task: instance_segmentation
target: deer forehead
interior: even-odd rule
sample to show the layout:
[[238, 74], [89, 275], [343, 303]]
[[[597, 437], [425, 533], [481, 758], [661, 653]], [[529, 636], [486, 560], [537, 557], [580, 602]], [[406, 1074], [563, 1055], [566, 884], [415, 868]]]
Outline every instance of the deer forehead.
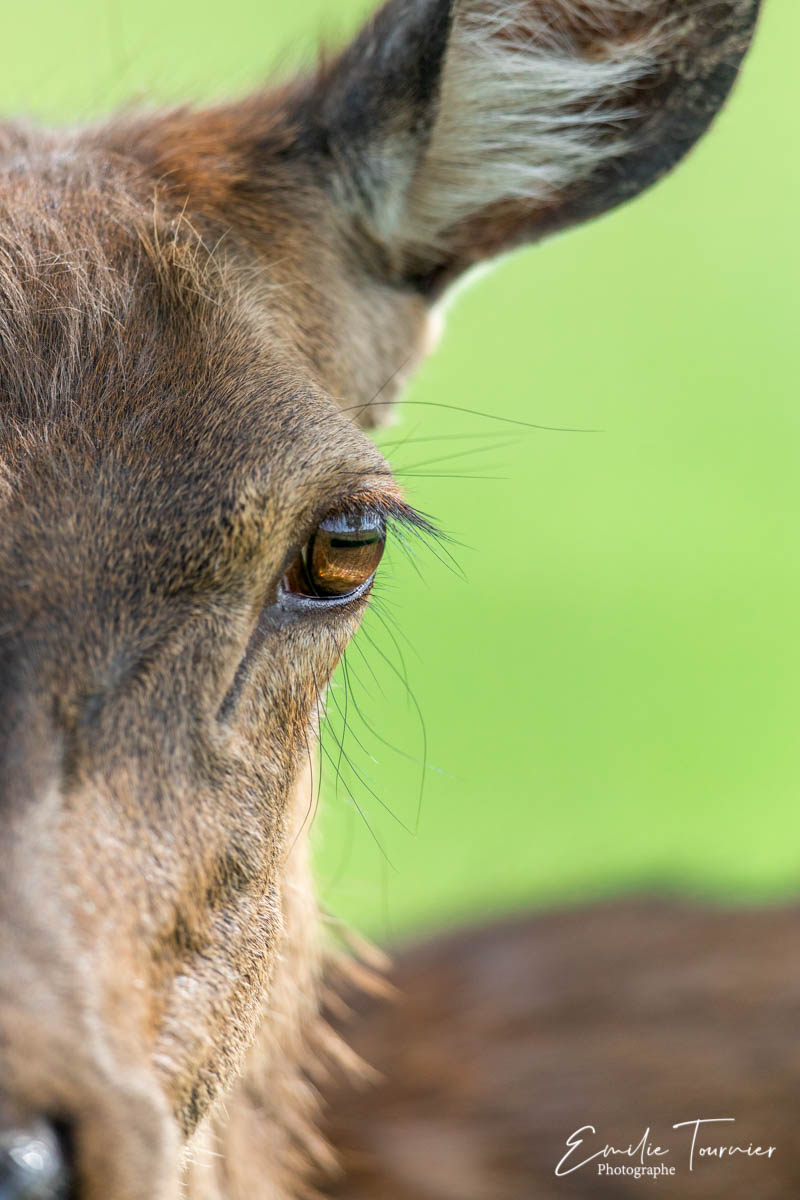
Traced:
[[298, 231], [288, 220], [270, 239], [276, 271], [233, 237], [209, 222], [198, 230], [183, 208], [176, 210], [130, 160], [74, 145], [44, 144], [17, 146], [0, 164], [0, 498], [5, 514], [0, 545], [12, 543], [25, 570], [38, 542], [64, 561], [64, 578], [94, 549], [124, 544], [129, 558], [142, 551], [144, 573], [160, 568], [168, 589], [203, 556], [245, 554], [258, 542], [265, 569], [271, 570], [308, 514], [389, 468], [354, 422], [365, 384], [357, 362], [359, 337], [369, 343], [369, 324], [351, 340], [352, 379], [345, 395], [335, 393], [344, 364], [336, 346], [337, 326], [345, 320], [333, 295], [338, 285], [334, 272], [309, 286], [311, 249], [293, 250]]

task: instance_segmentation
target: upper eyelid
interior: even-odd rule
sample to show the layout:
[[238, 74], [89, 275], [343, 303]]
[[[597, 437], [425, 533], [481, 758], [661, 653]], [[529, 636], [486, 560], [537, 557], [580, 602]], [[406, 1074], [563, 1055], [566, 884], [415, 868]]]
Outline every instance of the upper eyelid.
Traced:
[[385, 524], [394, 521], [420, 527], [431, 527], [428, 519], [409, 504], [399, 485], [387, 470], [387, 477], [378, 479], [373, 477], [364, 481], [359, 485], [341, 492], [335, 497], [329, 496], [326, 502], [318, 504], [303, 523], [303, 530], [294, 546], [303, 545], [326, 517], [340, 513], [376, 512]]

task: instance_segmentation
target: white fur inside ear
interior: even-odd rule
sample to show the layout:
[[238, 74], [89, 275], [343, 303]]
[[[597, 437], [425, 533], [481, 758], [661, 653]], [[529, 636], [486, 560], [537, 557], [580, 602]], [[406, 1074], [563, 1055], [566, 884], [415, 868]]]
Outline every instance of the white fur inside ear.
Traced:
[[[553, 14], [570, 9], [571, 0], [556, 0], [540, 6], [527, 0], [468, 0], [459, 7], [446, 57], [437, 118], [424, 161], [411, 184], [401, 216], [389, 218], [385, 234], [430, 250], [446, 242], [446, 231], [498, 201], [517, 199], [546, 202], [593, 172], [603, 161], [622, 154], [631, 144], [626, 128], [635, 112], [625, 98], [631, 86], [654, 69], [656, 37], [615, 44], [611, 37], [602, 42], [602, 51], [588, 57]], [[653, 0], [596, 0], [590, 10], [596, 27], [607, 9], [609, 31], [619, 27], [619, 14], [646, 13]]]

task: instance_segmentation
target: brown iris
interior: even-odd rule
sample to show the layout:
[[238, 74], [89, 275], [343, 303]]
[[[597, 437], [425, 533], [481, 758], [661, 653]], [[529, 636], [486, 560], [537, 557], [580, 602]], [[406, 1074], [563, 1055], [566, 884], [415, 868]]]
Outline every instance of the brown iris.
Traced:
[[371, 579], [378, 567], [384, 550], [386, 537], [384, 522], [376, 512], [333, 514], [322, 521], [306, 546], [287, 572], [286, 585], [289, 591], [295, 595], [321, 600], [334, 600], [344, 598], [364, 587]]

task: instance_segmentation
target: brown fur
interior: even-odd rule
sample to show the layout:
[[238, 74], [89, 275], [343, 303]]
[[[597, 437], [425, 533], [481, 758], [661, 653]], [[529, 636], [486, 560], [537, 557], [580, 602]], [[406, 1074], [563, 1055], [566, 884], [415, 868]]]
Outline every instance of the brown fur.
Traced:
[[[795, 1030], [800, 968], [788, 949], [797, 937], [800, 917], [796, 908], [728, 911], [682, 903], [636, 899], [514, 920], [448, 935], [398, 953], [391, 977], [399, 997], [392, 1004], [353, 996], [353, 1014], [340, 1022], [355, 1049], [382, 1073], [378, 1087], [355, 1089], [347, 1078], [328, 1090], [327, 1135], [340, 1151], [343, 1173], [326, 1194], [351, 1200], [542, 1200], [634, 1197], [650, 1187], [682, 1200], [790, 1200], [800, 1188], [796, 1125], [800, 1062]], [[668, 1148], [677, 1176], [659, 1180], [597, 1177], [596, 1164], [556, 1178], [568, 1137], [588, 1123], [595, 1127], [568, 1166], [609, 1143], [620, 1149], [635, 1145], [650, 1126], [653, 1142]], [[698, 1145], [752, 1144], [777, 1147], [772, 1158], [697, 1158], [689, 1173], [690, 1133], [671, 1128], [680, 1121], [734, 1117], [736, 1125], [707, 1127]], [[614, 1165], [639, 1160], [617, 1156]]]
[[[323, 690], [364, 608], [361, 599], [333, 612], [292, 615], [277, 601], [280, 578], [328, 510], [359, 493], [397, 505], [399, 492], [384, 461], [357, 426], [376, 421], [428, 346], [430, 304], [447, 281], [487, 252], [507, 249], [553, 225], [601, 205], [584, 175], [560, 195], [516, 208], [501, 196], [466, 221], [432, 244], [401, 215], [425, 180], [427, 149], [440, 120], [439, 80], [458, 18], [445, 0], [392, 1], [345, 54], [308, 79], [203, 114], [186, 111], [131, 117], [77, 133], [51, 134], [8, 124], [0, 134], [0, 1122], [43, 1114], [68, 1126], [74, 1148], [78, 1200], [169, 1200], [185, 1185], [192, 1200], [290, 1199], [309, 1194], [308, 1176], [332, 1171], [334, 1155], [315, 1123], [319, 1089], [338, 1062], [366, 1075], [318, 1011], [325, 953], [306, 863], [307, 764]], [[684, 1], [694, 36], [657, 40], [671, 123], [659, 121], [655, 146], [646, 89], [626, 84], [636, 140], [598, 145], [597, 155], [617, 158], [618, 189], [603, 183], [602, 207], [627, 199], [685, 151], [725, 97], [755, 18], [755, 3]], [[642, 22], [658, 22], [661, 5], [642, 3]], [[541, 8], [520, 1], [520, 18], [538, 20]], [[609, 28], [622, 54], [627, 22]], [[386, 234], [392, 205], [404, 238]], [[580, 69], [589, 49], [570, 43]]]

